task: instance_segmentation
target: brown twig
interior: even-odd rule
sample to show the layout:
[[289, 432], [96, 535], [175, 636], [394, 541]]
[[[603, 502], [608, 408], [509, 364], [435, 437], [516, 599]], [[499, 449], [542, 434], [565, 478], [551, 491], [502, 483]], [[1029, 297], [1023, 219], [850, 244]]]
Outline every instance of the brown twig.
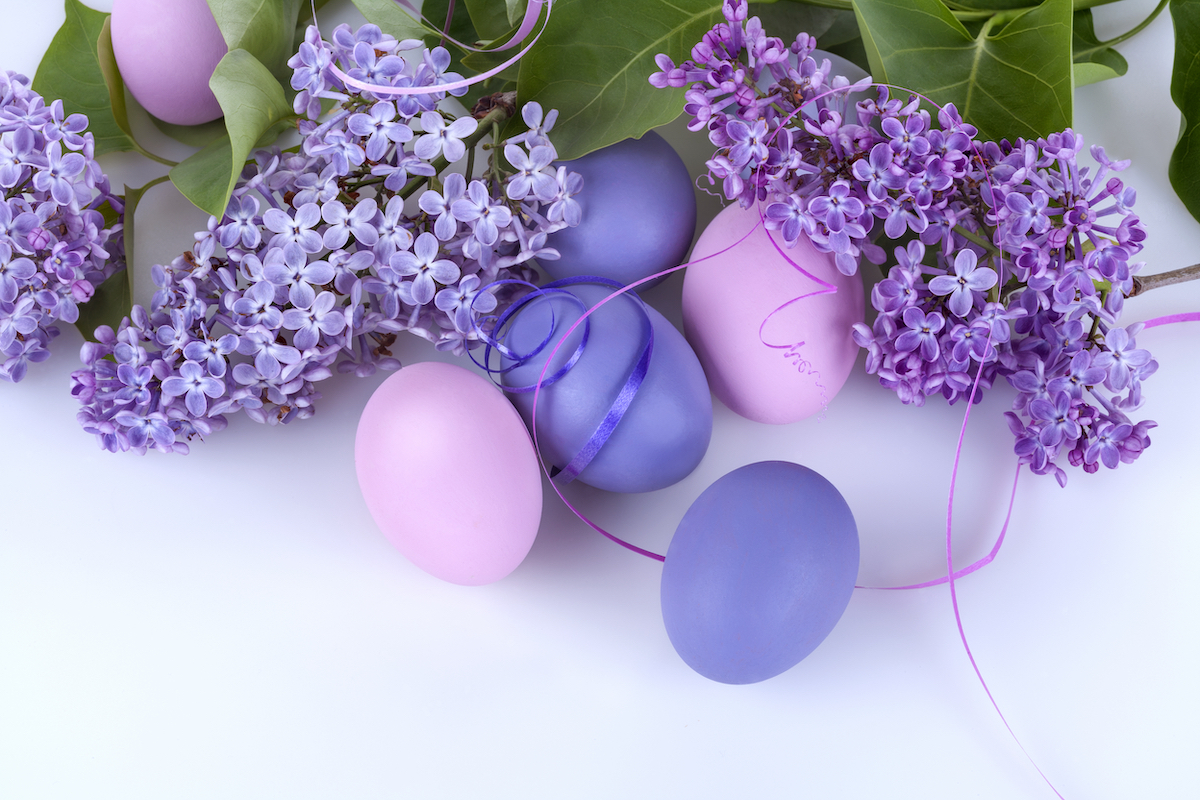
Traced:
[[1133, 277], [1133, 289], [1128, 296], [1133, 297], [1144, 293], [1152, 289], [1182, 283], [1200, 278], [1200, 263], [1191, 266], [1156, 274]]

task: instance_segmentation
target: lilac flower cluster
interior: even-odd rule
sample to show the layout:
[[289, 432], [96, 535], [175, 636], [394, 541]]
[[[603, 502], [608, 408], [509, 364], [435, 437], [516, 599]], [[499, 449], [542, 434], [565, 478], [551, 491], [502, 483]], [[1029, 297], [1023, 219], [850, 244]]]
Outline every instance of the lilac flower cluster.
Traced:
[[65, 115], [61, 99], [47, 106], [25, 76], [10, 71], [0, 75], [0, 188], [4, 193], [0, 208], [0, 359], [0, 377], [15, 382], [26, 376], [28, 364], [44, 361], [50, 354], [47, 343], [59, 333], [56, 322], [75, 323], [79, 317], [79, 304], [88, 301], [103, 281], [124, 266], [120, 223], [108, 227], [101, 209], [110, 209], [115, 218], [122, 203], [111, 195], [108, 181], [95, 160], [93, 135], [87, 131], [88, 119], [82, 114]]
[[[318, 383], [337, 372], [364, 376], [400, 366], [388, 348], [405, 330], [459, 355], [482, 341], [481, 323], [514, 299], [516, 282], [492, 286], [507, 279], [534, 281], [533, 258], [558, 258], [545, 244], [547, 234], [578, 222], [578, 176], [550, 166], [557, 154], [546, 135], [557, 116], [528, 103], [522, 113], [531, 130], [506, 142], [502, 153], [516, 171], [505, 173], [494, 148], [483, 176], [472, 178], [476, 142], [513, 110], [502, 97], [476, 116], [454, 117], [443, 105], [447, 92], [435, 88], [455, 80], [446, 51], [388, 37], [372, 24], [353, 32], [341, 25], [326, 43], [313, 28], [291, 62], [302, 143], [295, 151], [257, 151], [240, 178], [224, 215], [197, 234], [194, 249], [152, 272], [158, 289], [148, 310], [136, 305], [118, 331], [103, 328], [81, 354], [87, 367], [73, 375], [81, 424], [110, 451], [187, 451], [186, 440], [225, 427], [227, 414], [242, 410], [255, 421], [276, 424], [312, 416]], [[350, 77], [377, 85], [431, 87], [427, 93], [390, 97], [347, 87], [330, 69], [335, 63]], [[325, 99], [337, 102], [324, 119], [317, 118]], [[447, 169], [465, 157], [467, 175]]]
[[1083, 141], [1070, 129], [1035, 141], [981, 142], [951, 104], [939, 109], [935, 121], [917, 98], [893, 99], [887, 88], [830, 75], [830, 62], [814, 59], [815, 40], [801, 32], [791, 44], [765, 34], [743, 0], [727, 0], [724, 18], [693, 48], [691, 60], [678, 66], [661, 54], [651, 84], [661, 87], [685, 87], [691, 130], [706, 129], [716, 151], [708, 164], [710, 182], [746, 208], [758, 203], [767, 229], [776, 230], [789, 248], [805, 235], [819, 251], [832, 254], [841, 273], [854, 274], [863, 257], [880, 265], [888, 260], [878, 235], [895, 240], [894, 263], [870, 294], [877, 315], [872, 326], [856, 325], [854, 340], [868, 351], [867, 369], [906, 403], [919, 405], [936, 393], [952, 403], [1003, 376], [1019, 391], [1009, 418], [1018, 457], [1035, 472], [1066, 481], [1058, 456], [1089, 472], [1133, 461], [1148, 444], [1153, 421], [1134, 422], [1126, 415], [1142, 405], [1141, 384], [1158, 366], [1133, 340], [1141, 326], [1119, 327], [1117, 322], [1140, 265], [1129, 260], [1140, 251], [1145, 233], [1131, 209], [1136, 194], [1111, 174], [1126, 167], [1092, 146], [1097, 171], [1077, 164]]

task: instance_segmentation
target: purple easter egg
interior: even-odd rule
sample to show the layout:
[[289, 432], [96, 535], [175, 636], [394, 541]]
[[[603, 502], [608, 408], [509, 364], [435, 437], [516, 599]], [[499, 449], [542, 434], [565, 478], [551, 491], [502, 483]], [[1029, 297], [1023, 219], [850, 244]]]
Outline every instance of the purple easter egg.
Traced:
[[575, 199], [581, 207], [582, 219], [578, 226], [558, 231], [547, 237], [547, 245], [558, 250], [561, 258], [538, 262], [555, 279], [582, 276], [601, 276], [626, 285], [682, 263], [692, 242], [696, 224], [696, 203], [690, 173], [681, 158], [662, 137], [650, 130], [639, 139], [628, 139], [560, 165], [584, 177], [583, 190]]
[[[644, 347], [648, 324], [653, 327], [653, 348], [645, 378], [613, 432], [576, 479], [593, 487], [616, 492], [646, 492], [672, 485], [691, 473], [706, 453], [712, 430], [711, 396], [700, 363], [683, 337], [661, 314], [630, 296], [614, 297], [589, 317], [590, 327], [582, 354], [562, 378], [541, 388], [537, 394], [537, 442], [547, 463], [562, 469], [586, 446], [626, 385]], [[555, 345], [585, 310], [611, 294], [607, 286], [582, 284], [535, 298], [518, 311], [501, 336], [504, 346], [519, 354], [531, 354], [543, 341], [547, 342], [538, 354], [500, 376], [505, 387], [527, 387], [536, 385]], [[573, 357], [585, 331], [581, 323], [558, 350], [544, 376], [551, 377]], [[528, 425], [532, 422], [534, 393], [512, 393], [511, 398]], [[513, 367], [513, 360], [501, 359], [502, 368]]]
[[733, 684], [754, 683], [778, 675], [801, 661], [827, 637], [848, 605], [858, 572], [859, 548], [856, 524], [848, 506], [836, 488], [814, 470], [789, 462], [771, 461], [746, 465], [720, 478], [701, 494], [683, 517], [666, 554], [661, 583], [662, 612], [668, 636], [681, 658], [698, 673], [716, 681]]

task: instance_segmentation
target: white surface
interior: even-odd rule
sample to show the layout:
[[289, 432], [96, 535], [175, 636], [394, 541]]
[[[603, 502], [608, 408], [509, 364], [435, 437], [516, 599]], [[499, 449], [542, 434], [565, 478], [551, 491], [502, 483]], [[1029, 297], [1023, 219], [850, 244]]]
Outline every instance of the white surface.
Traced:
[[[329, 380], [315, 419], [278, 429], [237, 418], [186, 458], [105, 454], [77, 427], [67, 386], [81, 339], [68, 325], [49, 360], [18, 385], [0, 384], [0, 487], [0, 798], [459, 798], [776, 797], [1001, 798], [1053, 796], [1007, 734], [972, 673], [957, 637], [946, 587], [910, 592], [857, 592], [828, 641], [795, 669], [762, 684], [735, 688], [703, 680], [676, 657], [662, 627], [658, 603], [659, 565], [604, 541], [548, 495], [541, 534], [525, 564], [499, 584], [471, 590], [438, 582], [404, 561], [377, 532], [356, 489], [352, 448], [357, 417], [378, 380]], [[1199, 325], [1147, 331], [1139, 340], [1162, 365], [1145, 387], [1155, 443], [1137, 464], [1091, 476], [1074, 471], [1065, 490], [1047, 478], [1023, 475], [1008, 541], [995, 563], [958, 584], [966, 630], [988, 683], [1027, 750], [1067, 798], [1195, 797], [1200, 791], [1194, 760], [1200, 743], [1198, 528], [1195, 504]], [[718, 407], [713, 447], [697, 472], [677, 487], [644, 496], [611, 496], [576, 485], [569, 496], [601, 525], [661, 553], [688, 504], [714, 479], [747, 462], [781, 457], [814, 467], [842, 490], [859, 520], [863, 583], [906, 583], [933, 578], [944, 565], [945, 496], [962, 406], [907, 408], [859, 370], [823, 417], [780, 428], [751, 424]], [[1144, 256], [1152, 273], [1200, 261], [1200, 227], [1175, 199], [1165, 175], [1179, 115], [1170, 102], [1171, 28], [1166, 16], [1123, 49], [1131, 64], [1127, 77], [1077, 91], [1077, 130], [1135, 165], [1126, 173], [1150, 236]], [[1003, 517], [1014, 456], [1001, 413], [1012, 400], [1007, 387], [989, 395], [971, 418], [957, 504], [956, 550], [963, 565], [987, 551]], [[4, 1], [0, 66], [31, 74], [62, 17], [61, 4]], [[205, 219], [162, 186], [139, 211], [139, 232], [155, 231], [141, 263], [172, 258]], [[1127, 320], [1200, 309], [1200, 287], [1192, 285], [1130, 301]], [[1096, 10], [1102, 37], [1124, 30], [1154, 3]], [[106, 160], [109, 172], [134, 185], [159, 172], [131, 157]], [[408, 361], [432, 357], [415, 339], [401, 353]], [[703, 161], [704, 139], [692, 136], [694, 170]], [[669, 282], [654, 297], [662, 304], [679, 285]]]

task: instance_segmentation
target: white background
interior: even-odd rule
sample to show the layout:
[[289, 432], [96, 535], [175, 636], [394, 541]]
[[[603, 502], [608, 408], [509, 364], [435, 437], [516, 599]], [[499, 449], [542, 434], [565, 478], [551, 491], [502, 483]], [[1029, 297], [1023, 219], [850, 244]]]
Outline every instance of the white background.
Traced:
[[[662, 627], [658, 599], [661, 566], [592, 534], [548, 492], [540, 535], [525, 563], [499, 584], [471, 589], [441, 583], [405, 561], [380, 535], [359, 495], [352, 462], [357, 416], [379, 380], [331, 379], [313, 420], [275, 429], [239, 417], [187, 457], [109, 455], [77, 427], [68, 386], [82, 339], [67, 325], [51, 359], [0, 390], [0, 798], [451, 798], [776, 797], [1001, 798], [1053, 796], [1010, 738], [975, 678], [957, 637], [947, 589], [856, 593], [838, 627], [810, 657], [780, 677], [752, 686], [724, 686], [695, 675], [675, 654]], [[1159, 421], [1152, 447], [1137, 464], [1089, 476], [1072, 469], [1069, 486], [1023, 474], [1007, 543], [995, 563], [958, 584], [966, 629], [989, 686], [1030, 754], [1067, 798], [1194, 797], [1200, 793], [1197, 670], [1200, 612], [1196, 503], [1200, 326], [1193, 323], [1148, 331], [1138, 339], [1162, 365], [1146, 386], [1145, 416]], [[692, 477], [660, 493], [619, 497], [573, 485], [569, 497], [598, 522], [638, 544], [663, 553], [685, 508], [716, 478], [753, 460], [789, 459], [817, 469], [842, 490], [857, 518], [862, 545], [861, 584], [912, 583], [943, 570], [946, 495], [962, 405], [908, 408], [859, 369], [822, 417], [779, 428], [750, 423], [717, 406], [713, 447]], [[1076, 129], [1134, 165], [1126, 174], [1149, 234], [1144, 256], [1152, 273], [1200, 261], [1200, 227], [1176, 200], [1165, 175], [1180, 116], [1168, 97], [1173, 35], [1166, 15], [1122, 49], [1131, 64], [1127, 77], [1076, 91]], [[1003, 518], [1014, 461], [1002, 414], [1013, 398], [1007, 386], [988, 395], [971, 419], [956, 506], [956, 554], [963, 565], [987, 552]], [[154, 189], [139, 211], [141, 265], [166, 261], [186, 248], [206, 219], [166, 186]], [[0, 67], [32, 73], [63, 16], [60, 3], [2, 0]], [[1200, 309], [1200, 286], [1156, 291], [1127, 305], [1127, 321]], [[1154, 5], [1131, 0], [1096, 12], [1101, 38], [1126, 30]], [[104, 160], [115, 181], [138, 185], [161, 171], [133, 156]], [[676, 127], [668, 138], [691, 145], [688, 162], [698, 172], [707, 142]], [[678, 278], [650, 295], [670, 316]], [[400, 351], [406, 362], [434, 356], [415, 338]], [[189, 150], [150, 136], [164, 156], [183, 157]], [[355, 18], [344, 0], [328, 8], [330, 21]]]

